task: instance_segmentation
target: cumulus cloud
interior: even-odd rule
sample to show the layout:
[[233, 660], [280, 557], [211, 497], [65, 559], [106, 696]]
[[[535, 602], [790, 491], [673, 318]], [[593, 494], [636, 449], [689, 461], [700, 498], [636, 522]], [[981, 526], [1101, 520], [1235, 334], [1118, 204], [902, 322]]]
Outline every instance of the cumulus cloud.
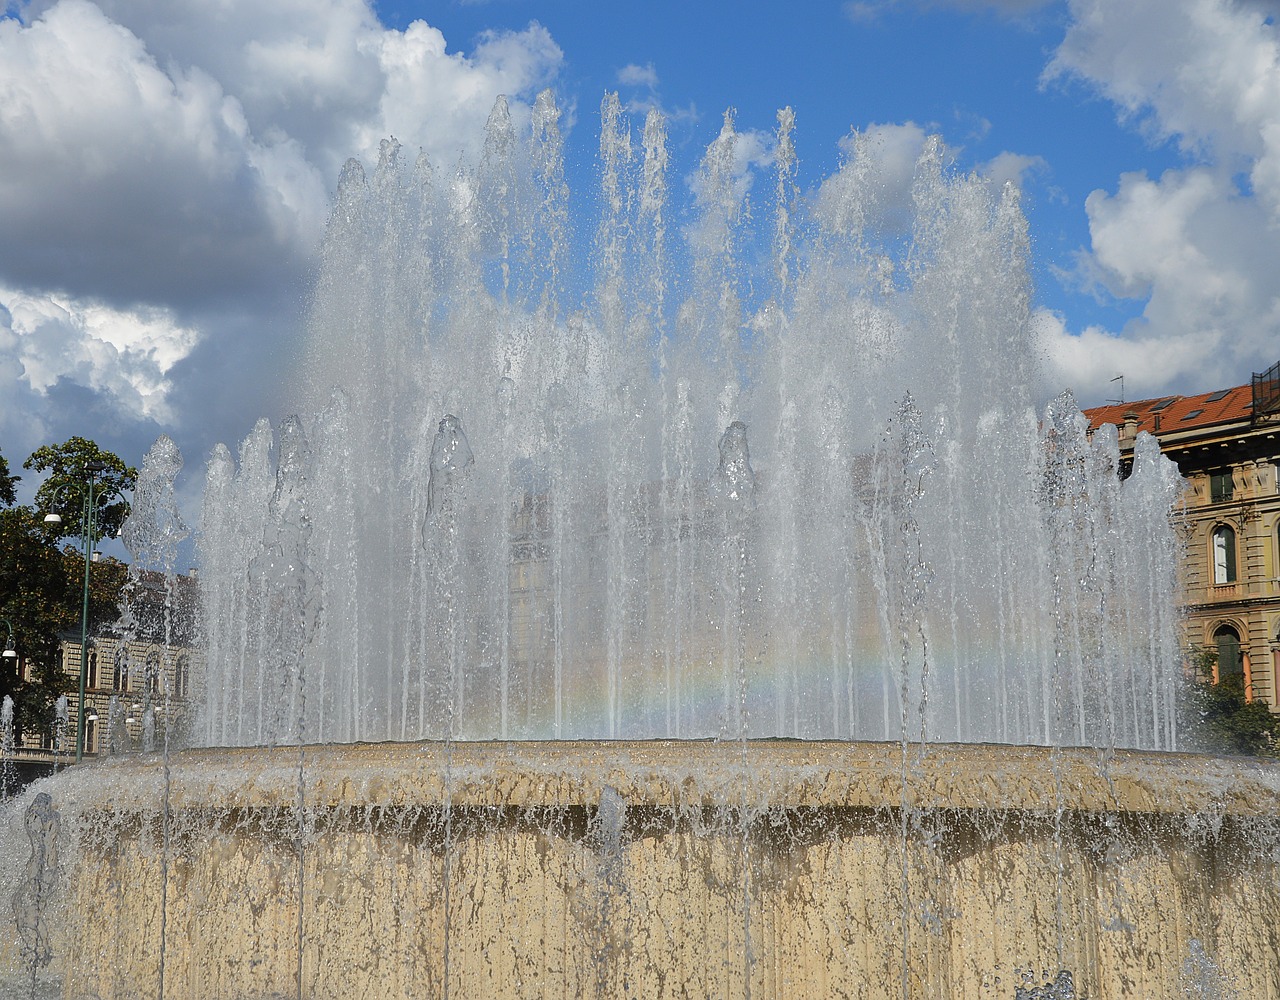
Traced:
[[393, 134], [411, 149], [422, 148], [436, 161], [452, 166], [460, 155], [475, 155], [483, 145], [483, 126], [499, 93], [508, 95], [513, 119], [519, 127], [528, 122], [531, 100], [534, 93], [550, 83], [564, 56], [545, 28], [535, 23], [519, 33], [485, 32], [471, 57], [448, 55], [443, 34], [421, 21], [413, 22], [404, 32], [382, 31], [375, 42], [386, 80], [374, 115], [354, 125], [352, 146], [370, 158], [382, 138]]
[[162, 71], [136, 36], [84, 0], [65, 0], [28, 27], [9, 19], [0, 26], [0, 277], [20, 287], [56, 289], [129, 303], [201, 298], [250, 291], [264, 283], [296, 277], [303, 248], [317, 239], [325, 211], [324, 186], [287, 137], [261, 143], [252, 136], [239, 106], [214, 79], [198, 68]]
[[174, 364], [188, 353], [197, 339], [195, 331], [177, 324], [169, 313], [155, 308], [121, 311], [100, 305], [85, 306], [77, 302], [12, 290], [0, 290], [0, 297], [7, 302], [9, 347], [21, 370], [21, 378], [32, 391], [45, 392], [63, 378], [70, 378], [94, 390], [104, 390], [129, 401], [137, 416], [167, 420], [174, 418], [164, 395], [169, 386], [166, 376]]
[[1057, 387], [1073, 389], [1082, 405], [1095, 405], [1114, 389], [1110, 382], [1118, 375], [1124, 375], [1125, 396], [1129, 399], [1153, 398], [1167, 393], [1186, 379], [1188, 371], [1198, 371], [1197, 380], [1187, 391], [1200, 391], [1225, 386], [1229, 382], [1214, 380], [1212, 372], [1223, 373], [1213, 360], [1224, 342], [1221, 335], [1210, 335], [1198, 339], [1188, 338], [1169, 344], [1156, 335], [1129, 334], [1121, 336], [1096, 326], [1090, 326], [1081, 331], [1070, 331], [1061, 315], [1048, 310], [1039, 310], [1033, 316], [1033, 333], [1042, 355], [1053, 370], [1068, 375]]
[[[534, 95], [558, 74], [564, 56], [543, 26], [482, 35], [469, 52], [449, 51], [440, 31], [419, 20], [401, 31], [384, 28], [365, 0], [165, 0], [32, 0], [0, 20], [0, 380], [6, 452], [47, 440], [75, 416], [67, 434], [152, 433], [157, 423], [203, 448], [230, 423], [229, 407], [240, 403], [258, 410], [282, 370], [339, 169], [349, 155], [372, 162], [381, 139], [394, 134], [412, 153], [421, 148], [445, 168], [482, 148], [484, 123], [498, 94], [506, 94], [516, 122], [527, 119]], [[147, 442], [103, 441], [140, 454]]]
[[1263, 4], [1214, 0], [1071, 0], [1072, 25], [1045, 73], [1048, 81], [1081, 80], [1117, 104], [1122, 117], [1156, 140], [1176, 142], [1192, 162], [1153, 179], [1143, 174], [1124, 174], [1114, 192], [1096, 191], [1086, 200], [1092, 244], [1078, 256], [1075, 276], [1082, 286], [1104, 295], [1145, 300], [1142, 316], [1116, 333], [1059, 330], [1047, 336], [1062, 380], [1086, 385], [1101, 365], [1161, 391], [1186, 391], [1239, 381], [1280, 357], [1280, 280], [1269, 264], [1280, 250], [1280, 40]]

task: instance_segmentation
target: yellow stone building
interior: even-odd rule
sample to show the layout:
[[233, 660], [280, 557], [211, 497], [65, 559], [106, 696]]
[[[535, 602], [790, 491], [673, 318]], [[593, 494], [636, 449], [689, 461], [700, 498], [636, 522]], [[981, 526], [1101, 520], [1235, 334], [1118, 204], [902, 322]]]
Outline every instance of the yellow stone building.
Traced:
[[1091, 429], [1110, 423], [1119, 428], [1122, 456], [1131, 460], [1136, 435], [1144, 430], [1158, 438], [1163, 453], [1176, 463], [1187, 484], [1185, 495], [1185, 548], [1181, 595], [1188, 646], [1216, 652], [1215, 681], [1233, 679], [1242, 684], [1247, 698], [1262, 700], [1280, 712], [1280, 365], [1280, 361], [1264, 372], [1254, 374], [1250, 383], [1191, 396], [1169, 396], [1086, 409]]
[[[154, 739], [159, 746], [166, 734], [180, 736], [189, 714], [188, 705], [194, 684], [203, 673], [204, 658], [195, 641], [196, 606], [198, 601], [197, 577], [193, 574], [174, 577], [171, 592], [162, 574], [145, 572], [134, 581], [130, 600], [135, 622], [126, 640], [118, 623], [91, 623], [85, 678], [85, 756], [141, 749]], [[14, 761], [54, 766], [74, 760], [80, 714], [79, 689], [83, 653], [79, 628], [63, 633], [59, 646], [61, 692], [66, 698], [66, 719], [50, 718], [47, 725], [24, 733], [24, 740], [12, 750]], [[20, 656], [16, 668], [28, 674], [35, 666]]]

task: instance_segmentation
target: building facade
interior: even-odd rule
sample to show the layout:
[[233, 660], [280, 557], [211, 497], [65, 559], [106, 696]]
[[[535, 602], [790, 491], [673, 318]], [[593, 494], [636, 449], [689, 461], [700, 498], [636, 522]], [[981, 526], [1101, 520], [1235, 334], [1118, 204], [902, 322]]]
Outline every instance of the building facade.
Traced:
[[[84, 756], [158, 748], [168, 741], [183, 742], [190, 716], [189, 706], [195, 686], [203, 675], [203, 654], [196, 644], [195, 629], [198, 586], [194, 573], [167, 579], [160, 573], [144, 572], [131, 579], [122, 596], [121, 619], [110, 624], [91, 622], [86, 659], [79, 628], [61, 634], [58, 648], [60, 689], [65, 701], [43, 727], [29, 728], [8, 752], [13, 760], [57, 765], [74, 759], [81, 713], [80, 676], [84, 664]], [[20, 657], [16, 668], [28, 677], [35, 665]]]
[[1159, 440], [1162, 452], [1176, 463], [1186, 482], [1181, 604], [1184, 610], [1187, 645], [1193, 650], [1206, 650], [1214, 657], [1213, 681], [1242, 684], [1246, 697], [1261, 700], [1280, 712], [1280, 361], [1247, 384], [1191, 396], [1172, 396], [1103, 406], [1084, 411], [1092, 429], [1111, 423], [1119, 429], [1122, 457], [1130, 460], [1137, 435], [1145, 430]]

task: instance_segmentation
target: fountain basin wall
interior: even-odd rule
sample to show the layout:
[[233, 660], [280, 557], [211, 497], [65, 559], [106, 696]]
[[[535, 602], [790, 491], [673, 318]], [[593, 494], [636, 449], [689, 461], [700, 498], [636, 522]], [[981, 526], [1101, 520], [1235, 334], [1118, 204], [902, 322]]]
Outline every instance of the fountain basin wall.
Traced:
[[[16, 939], [0, 944], [0, 993], [5, 997], [372, 1000], [431, 997], [1011, 997], [1068, 971], [1078, 997], [1280, 996], [1280, 766], [1179, 754], [994, 746], [912, 745], [802, 742], [654, 742], [386, 744], [205, 751], [118, 758], [76, 769], [30, 790], [50, 794], [62, 823], [56, 889], [44, 915], [54, 958], [32, 978]], [[5, 817], [6, 891], [28, 850], [19, 801]]]

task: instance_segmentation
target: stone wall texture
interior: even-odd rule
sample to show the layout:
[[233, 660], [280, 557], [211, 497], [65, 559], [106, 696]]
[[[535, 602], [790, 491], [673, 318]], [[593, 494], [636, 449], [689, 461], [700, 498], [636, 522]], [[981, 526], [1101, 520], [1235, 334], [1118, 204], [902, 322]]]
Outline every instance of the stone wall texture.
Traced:
[[1019, 747], [778, 742], [655, 743], [393, 744], [209, 751], [118, 758], [77, 768], [34, 786], [4, 814], [0, 892], [13, 896], [33, 863], [27, 811], [38, 792], [49, 795], [59, 823], [54, 889], [40, 913], [53, 957], [41, 965], [17, 935], [0, 935], [0, 996], [112, 1000], [377, 1000], [432, 997], [643, 998], [1006, 998], [1057, 981], [1059, 997], [1066, 972], [1078, 998], [1280, 997], [1280, 766], [1190, 755]]

